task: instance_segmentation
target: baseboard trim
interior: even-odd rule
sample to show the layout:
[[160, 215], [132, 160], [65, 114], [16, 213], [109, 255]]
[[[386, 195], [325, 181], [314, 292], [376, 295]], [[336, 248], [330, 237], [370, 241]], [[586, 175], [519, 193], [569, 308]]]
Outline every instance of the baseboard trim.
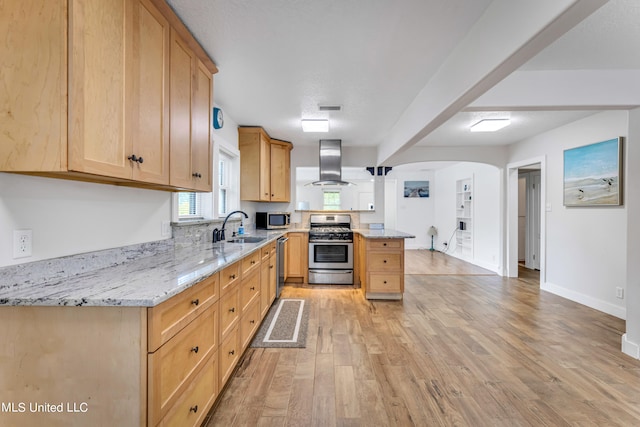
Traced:
[[627, 340], [627, 335], [626, 333], [622, 335], [622, 352], [636, 359], [640, 359], [640, 346], [637, 344]]
[[541, 290], [543, 290], [589, 307], [624, 320], [626, 319], [626, 307], [618, 306], [566, 288], [554, 284], [549, 282], [545, 282], [540, 285]]

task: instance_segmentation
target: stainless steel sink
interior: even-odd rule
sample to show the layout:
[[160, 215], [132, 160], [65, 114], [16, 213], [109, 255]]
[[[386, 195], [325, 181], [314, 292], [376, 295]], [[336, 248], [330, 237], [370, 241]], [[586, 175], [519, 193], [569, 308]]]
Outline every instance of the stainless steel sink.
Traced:
[[226, 240], [226, 242], [231, 243], [257, 243], [262, 241], [266, 239], [265, 237], [249, 236], [245, 237], [236, 237], [230, 240]]

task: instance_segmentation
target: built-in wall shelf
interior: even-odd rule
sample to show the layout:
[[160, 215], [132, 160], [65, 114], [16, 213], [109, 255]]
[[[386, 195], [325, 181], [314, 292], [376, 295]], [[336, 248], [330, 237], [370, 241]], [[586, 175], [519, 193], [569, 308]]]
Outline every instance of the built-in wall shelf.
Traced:
[[466, 259], [473, 259], [473, 177], [456, 181], [456, 252], [459, 257]]

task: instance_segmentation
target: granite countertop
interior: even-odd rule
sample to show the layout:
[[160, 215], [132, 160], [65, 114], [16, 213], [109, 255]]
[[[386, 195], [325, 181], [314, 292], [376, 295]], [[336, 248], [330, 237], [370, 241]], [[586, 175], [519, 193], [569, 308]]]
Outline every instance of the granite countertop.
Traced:
[[356, 229], [352, 231], [362, 234], [361, 235], [366, 238], [381, 239], [404, 238], [415, 238], [415, 236], [407, 233], [391, 229], [371, 229], [367, 228], [365, 229]]
[[[415, 236], [407, 233], [396, 230], [390, 229], [376, 229], [363, 228], [359, 229], [353, 229], [352, 231], [360, 234], [366, 238], [379, 238], [383, 239], [400, 238], [415, 238]], [[289, 232], [310, 232], [309, 228], [291, 228], [286, 230]]]
[[11, 306], [117, 306], [150, 307], [157, 305], [238, 260], [273, 241], [284, 234], [287, 230], [275, 232], [257, 232], [253, 235], [266, 237], [263, 241], [256, 243], [232, 243], [226, 242], [202, 244], [196, 247], [182, 248], [172, 248], [153, 255], [131, 260], [119, 265], [87, 271], [73, 276], [47, 281], [19, 282], [5, 280], [0, 282], [0, 305]]

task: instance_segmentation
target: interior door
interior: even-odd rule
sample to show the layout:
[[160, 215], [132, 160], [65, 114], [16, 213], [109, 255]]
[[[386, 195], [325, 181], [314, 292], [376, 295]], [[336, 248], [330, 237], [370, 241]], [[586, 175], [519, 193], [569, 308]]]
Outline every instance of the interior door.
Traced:
[[526, 267], [533, 269], [540, 270], [540, 230], [541, 176], [541, 172], [531, 172], [528, 181], [527, 196], [527, 252]]

